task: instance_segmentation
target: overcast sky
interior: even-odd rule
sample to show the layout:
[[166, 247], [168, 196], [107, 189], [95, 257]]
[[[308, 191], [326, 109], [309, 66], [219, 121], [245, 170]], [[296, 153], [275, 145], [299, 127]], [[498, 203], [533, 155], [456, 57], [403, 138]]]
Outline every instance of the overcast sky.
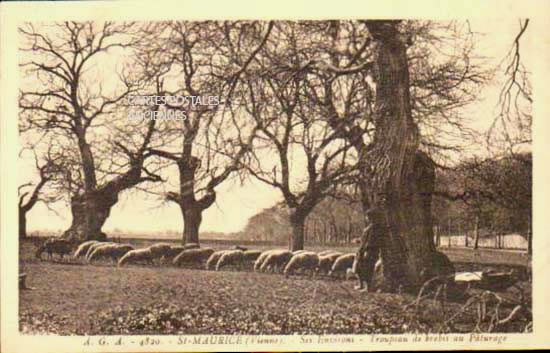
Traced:
[[[234, 232], [241, 230], [246, 224], [248, 218], [265, 208], [270, 207], [282, 199], [279, 191], [257, 181], [251, 180], [242, 185], [235, 181], [228, 181], [217, 188], [217, 202], [204, 212], [201, 231]], [[115, 228], [144, 233], [168, 230], [181, 231], [183, 224], [180, 210], [175, 204], [161, 203], [157, 197], [134, 192], [121, 194], [120, 202], [112, 209], [111, 215], [104, 227], [107, 233]], [[485, 34], [478, 36], [476, 54], [488, 57], [492, 65], [498, 65], [505, 56], [518, 32], [519, 26], [519, 19], [491, 20], [471, 20], [471, 30]], [[470, 116], [473, 128], [482, 131], [487, 129], [496, 113], [495, 107], [498, 99], [500, 77], [496, 76], [493, 84], [479, 91], [480, 101], [467, 108], [464, 113]], [[28, 231], [47, 229], [51, 230], [64, 229], [70, 225], [71, 218], [69, 209], [64, 205], [56, 203], [55, 208], [62, 217], [50, 211], [43, 204], [37, 204], [28, 214]], [[20, 167], [20, 178], [22, 183], [33, 180], [34, 159], [22, 159]], [[531, 38], [531, 33], [528, 29], [522, 41], [522, 50], [524, 62], [529, 70], [529, 56], [530, 48], [534, 48]]]

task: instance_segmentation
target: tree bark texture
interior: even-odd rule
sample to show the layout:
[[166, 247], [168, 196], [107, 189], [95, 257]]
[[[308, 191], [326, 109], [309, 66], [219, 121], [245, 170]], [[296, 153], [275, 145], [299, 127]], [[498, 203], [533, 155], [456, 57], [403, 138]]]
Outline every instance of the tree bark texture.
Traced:
[[374, 215], [369, 221], [372, 227], [371, 237], [379, 238], [375, 241], [363, 238], [362, 247], [368, 243], [373, 244], [363, 258], [366, 263], [373, 264], [379, 256], [382, 260], [383, 278], [376, 279], [377, 285], [389, 291], [418, 289], [426, 279], [439, 275], [453, 273], [454, 269], [446, 256], [436, 251], [433, 234], [433, 223], [431, 211], [431, 204], [435, 181], [434, 165], [426, 154], [418, 150], [419, 140], [418, 128], [411, 115], [408, 63], [405, 45], [398, 30], [398, 21], [366, 21], [369, 32], [377, 43], [375, 65], [376, 96], [375, 109], [375, 131], [372, 144], [365, 156], [368, 160], [362, 176], [363, 207]]
[[290, 242], [290, 247], [289, 247], [291, 251], [304, 250], [304, 229], [306, 216], [298, 210], [294, 209], [296, 210], [291, 211], [290, 217], [290, 221], [292, 232]]
[[139, 158], [131, 161], [131, 166], [127, 172], [113, 179], [101, 187], [92, 188], [89, 185], [84, 193], [76, 195], [71, 198], [71, 204], [72, 222], [70, 227], [64, 233], [62, 237], [72, 242], [80, 243], [89, 240], [106, 240], [106, 234], [102, 232], [102, 228], [110, 214], [111, 209], [118, 201], [119, 194], [143, 181], [141, 177], [141, 171], [143, 163], [143, 159]]

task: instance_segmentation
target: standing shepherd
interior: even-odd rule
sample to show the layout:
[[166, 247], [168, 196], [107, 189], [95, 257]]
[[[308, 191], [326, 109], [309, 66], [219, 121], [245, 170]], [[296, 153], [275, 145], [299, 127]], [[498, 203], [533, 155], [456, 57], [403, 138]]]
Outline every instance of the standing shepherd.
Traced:
[[[380, 256], [381, 246], [381, 234], [379, 227], [383, 224], [379, 209], [372, 207], [365, 212], [365, 219], [367, 226], [363, 231], [360, 246], [356, 254], [356, 257], [353, 266], [353, 271], [357, 276], [360, 284], [354, 288], [356, 289], [361, 290], [367, 289], [366, 290], [372, 289], [375, 266]], [[367, 254], [371, 254], [371, 256], [367, 256]], [[365, 289], [365, 283], [367, 287]]]

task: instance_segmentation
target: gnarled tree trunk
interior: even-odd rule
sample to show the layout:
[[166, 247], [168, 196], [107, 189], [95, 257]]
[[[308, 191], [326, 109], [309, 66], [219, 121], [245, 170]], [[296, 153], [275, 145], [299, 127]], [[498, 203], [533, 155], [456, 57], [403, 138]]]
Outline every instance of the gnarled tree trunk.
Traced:
[[306, 217], [300, 210], [292, 209], [290, 216], [290, 222], [292, 230], [291, 238], [290, 240], [289, 247], [291, 251], [304, 250], [304, 233], [305, 221]]
[[407, 290], [416, 290], [425, 279], [436, 275], [454, 272], [452, 265], [446, 256], [436, 251], [433, 236], [433, 225], [431, 211], [431, 202], [435, 179], [434, 166], [428, 156], [418, 150], [419, 138], [418, 128], [412, 118], [410, 104], [408, 63], [405, 46], [398, 30], [398, 21], [366, 21], [370, 34], [377, 43], [375, 67], [377, 74], [375, 130], [372, 143], [364, 157], [367, 158], [363, 171], [363, 204], [366, 209], [374, 208], [380, 216], [372, 220], [373, 232], [374, 236], [379, 237], [376, 247], [368, 251], [366, 258], [369, 263], [373, 263], [372, 257], [381, 257], [383, 270], [379, 277], [368, 285], [383, 286], [385, 290], [395, 291], [399, 288]]
[[140, 177], [144, 159], [143, 157], [131, 159], [130, 166], [127, 172], [117, 177], [100, 187], [92, 188], [82, 194], [73, 196], [71, 200], [71, 210], [73, 218], [70, 228], [65, 231], [62, 237], [68, 240], [78, 243], [88, 240], [106, 240], [106, 235], [101, 230], [110, 214], [111, 209], [118, 201], [118, 197], [120, 193], [144, 181], [157, 181], [161, 178], [152, 176], [144, 177]]
[[65, 231], [62, 237], [68, 240], [76, 242], [82, 242], [88, 240], [98, 240], [102, 241], [106, 239], [106, 235], [101, 230], [109, 215], [112, 207], [118, 200], [118, 194], [106, 195], [102, 193], [94, 192], [93, 193], [73, 196], [71, 200], [71, 204], [72, 222], [70, 228]]
[[27, 237], [26, 226], [26, 212], [23, 212], [20, 207], [19, 212], [19, 239], [24, 239]]

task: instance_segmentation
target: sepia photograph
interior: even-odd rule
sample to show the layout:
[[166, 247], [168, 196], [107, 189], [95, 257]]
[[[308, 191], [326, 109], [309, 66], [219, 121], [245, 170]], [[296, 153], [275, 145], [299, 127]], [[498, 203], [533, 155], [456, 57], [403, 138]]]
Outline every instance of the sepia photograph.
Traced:
[[526, 16], [433, 18], [370, 16], [367, 11], [362, 16], [279, 19], [261, 17], [194, 19], [21, 19], [16, 23], [13, 51], [17, 82], [11, 89], [16, 100], [14, 144], [9, 148], [16, 164], [1, 174], [12, 174], [11, 204], [2, 204], [3, 212], [17, 201], [8, 234], [18, 249], [13, 258], [16, 316], [8, 325], [21, 337], [81, 337], [73, 348], [85, 351], [122, 351], [124, 344], [152, 350], [167, 344], [184, 351], [215, 344], [223, 350], [245, 350], [254, 345], [283, 349], [286, 336], [300, 344], [297, 349], [403, 347], [417, 343], [437, 343], [430, 349], [445, 349], [450, 342], [472, 348], [479, 344], [504, 347], [508, 333], [527, 337], [547, 331], [534, 323], [533, 288], [548, 279], [534, 274], [533, 259], [548, 250], [532, 246], [542, 235], [533, 228], [533, 101], [533, 72], [538, 66], [536, 21]]

